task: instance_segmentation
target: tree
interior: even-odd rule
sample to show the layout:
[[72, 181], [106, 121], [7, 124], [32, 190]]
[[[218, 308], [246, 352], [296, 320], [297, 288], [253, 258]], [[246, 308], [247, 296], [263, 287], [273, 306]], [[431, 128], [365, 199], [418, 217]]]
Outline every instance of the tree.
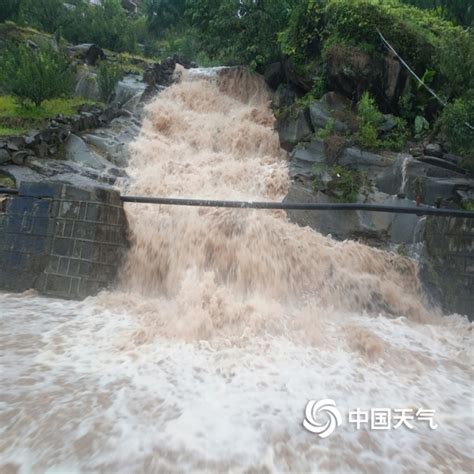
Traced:
[[21, 13], [20, 15], [24, 22], [25, 22], [50, 33], [56, 32], [67, 20], [67, 16], [68, 12], [62, 0], [22, 0], [21, 5]]
[[144, 0], [142, 4], [142, 9], [147, 19], [148, 30], [157, 37], [163, 37], [166, 32], [179, 26], [183, 23], [186, 4], [186, 0]]
[[5, 21], [15, 19], [19, 11], [21, 1], [17, 0], [0, 0], [0, 23]]
[[12, 95], [24, 104], [30, 102], [39, 107], [46, 100], [56, 98], [71, 93], [74, 75], [66, 55], [57, 52], [51, 47], [33, 51], [28, 47], [23, 45], [17, 46], [10, 45], [3, 53], [1, 59], [2, 67], [0, 71], [0, 85], [7, 93]]
[[63, 30], [63, 34], [69, 41], [76, 42], [93, 42], [104, 48], [108, 48], [117, 51], [135, 51], [137, 42], [137, 32], [135, 28], [135, 22], [128, 17], [126, 11], [122, 8], [120, 0], [101, 0], [95, 4], [80, 0], [76, 3], [75, 8], [69, 12], [69, 20]]
[[285, 26], [295, 1], [281, 0], [268, 1], [257, 0], [186, 0], [186, 15], [191, 25], [197, 29], [201, 45], [205, 53], [212, 58], [235, 64], [243, 63], [258, 68], [278, 58], [280, 52], [277, 42], [277, 35]]
[[402, 0], [406, 3], [409, 3], [420, 8], [431, 9], [438, 9], [443, 15], [445, 17], [454, 21], [463, 26], [474, 26], [474, 4], [468, 0]]

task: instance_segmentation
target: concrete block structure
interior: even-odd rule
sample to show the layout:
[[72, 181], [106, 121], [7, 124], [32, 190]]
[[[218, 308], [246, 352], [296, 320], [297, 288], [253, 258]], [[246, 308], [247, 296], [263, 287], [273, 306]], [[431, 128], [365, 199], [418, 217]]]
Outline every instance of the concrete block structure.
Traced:
[[81, 299], [94, 294], [114, 282], [127, 247], [127, 223], [119, 193], [113, 190], [102, 188], [84, 189], [56, 182], [22, 183], [17, 196], [0, 197], [0, 290], [18, 292], [33, 288], [45, 295], [70, 299]]

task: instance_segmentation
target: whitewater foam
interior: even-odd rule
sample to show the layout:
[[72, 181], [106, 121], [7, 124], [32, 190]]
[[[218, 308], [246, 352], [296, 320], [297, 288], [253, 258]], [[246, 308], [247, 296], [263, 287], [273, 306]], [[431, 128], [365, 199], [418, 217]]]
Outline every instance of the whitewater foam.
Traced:
[[[202, 209], [126, 204], [133, 242], [117, 289], [80, 302], [46, 299], [31, 293], [20, 295], [0, 294], [0, 472], [469, 472], [472, 466], [472, 325], [460, 315], [444, 316], [428, 306], [421, 291], [415, 261], [352, 242], [337, 242], [289, 222], [284, 212]], [[287, 163], [273, 128], [270, 95], [261, 79], [242, 70], [227, 68], [191, 74], [181, 71], [182, 82], [162, 92], [148, 108], [142, 133], [132, 148], [130, 194], [219, 199], [282, 200], [289, 187]], [[345, 423], [325, 440], [303, 430], [304, 407], [309, 399], [333, 398], [344, 418], [354, 408], [434, 408], [437, 431], [420, 422], [412, 430], [371, 431], [364, 425], [360, 431]]]

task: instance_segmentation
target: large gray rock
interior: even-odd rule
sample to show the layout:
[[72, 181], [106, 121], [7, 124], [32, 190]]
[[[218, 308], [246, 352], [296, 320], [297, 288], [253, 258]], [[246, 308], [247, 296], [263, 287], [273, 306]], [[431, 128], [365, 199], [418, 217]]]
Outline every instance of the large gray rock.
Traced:
[[[387, 246], [394, 244], [413, 244], [417, 239], [417, 229], [421, 219], [415, 215], [384, 213], [368, 211], [321, 211], [291, 210], [286, 212], [290, 220], [302, 226], [308, 226], [325, 235], [329, 235], [340, 240], [351, 239], [359, 239]], [[311, 189], [294, 182], [283, 202], [318, 203], [331, 203], [330, 197], [321, 192], [314, 193]], [[405, 207], [415, 207], [415, 203], [405, 199], [401, 199], [379, 192], [375, 192], [366, 197], [362, 197], [365, 203], [370, 204], [394, 205]]]
[[68, 48], [71, 54], [80, 58], [87, 64], [90, 65], [95, 66], [98, 61], [106, 59], [106, 56], [103, 50], [96, 44], [87, 43], [85, 44], [76, 45]]
[[79, 77], [75, 90], [75, 95], [84, 99], [96, 101], [100, 100], [100, 95], [99, 88], [97, 80], [97, 75], [89, 71], [84, 71]]
[[7, 149], [3, 148], [1, 149], [0, 150], [0, 164], [6, 163], [7, 162], [11, 160], [11, 156]]
[[424, 151], [425, 155], [441, 158], [443, 156], [443, 152], [442, 147], [438, 144], [430, 143], [425, 146]]
[[281, 62], [273, 63], [266, 67], [264, 74], [264, 78], [266, 83], [271, 89], [276, 90], [281, 83], [285, 81], [285, 72], [283, 66]]
[[290, 151], [300, 142], [309, 139], [313, 132], [310, 121], [309, 112], [306, 108], [297, 108], [295, 109], [291, 109], [287, 111], [279, 117], [276, 126], [279, 135], [281, 146], [288, 151]]
[[401, 155], [394, 161], [393, 166], [388, 167], [375, 177], [375, 183], [378, 189], [388, 194], [404, 194], [409, 200], [415, 200], [418, 193], [421, 193], [422, 201], [424, 204], [434, 205], [440, 200], [452, 200], [456, 201], [458, 198], [456, 194], [457, 190], [470, 190], [474, 185], [473, 180], [468, 178], [463, 174], [414, 159], [408, 155]]
[[324, 146], [324, 142], [318, 139], [314, 139], [309, 142], [303, 142], [298, 144], [293, 150], [290, 156], [290, 163], [289, 170], [291, 179], [297, 177], [309, 178], [314, 174], [315, 166], [326, 166], [326, 162]]
[[320, 100], [310, 105], [309, 110], [311, 122], [314, 130], [325, 128], [327, 124], [331, 121], [333, 126], [333, 130], [339, 133], [343, 133], [347, 131], [349, 127], [340, 119], [350, 113], [351, 103], [348, 99], [341, 95], [334, 92], [329, 92], [323, 96]]
[[280, 84], [280, 85], [275, 92], [273, 96], [272, 105], [274, 110], [278, 110], [292, 106], [298, 98], [298, 94], [294, 87], [290, 84]]
[[105, 170], [109, 165], [107, 161], [90, 149], [90, 147], [78, 136], [71, 134], [65, 144], [65, 159], [83, 166], [97, 170]]
[[388, 155], [383, 155], [362, 150], [355, 147], [351, 147], [346, 149], [338, 161], [337, 163], [350, 169], [367, 173], [368, 177], [372, 179], [378, 176], [379, 174], [392, 167], [394, 163], [394, 158]]
[[117, 104], [123, 105], [124, 104], [138, 94], [142, 95], [146, 91], [147, 85], [142, 80], [141, 76], [137, 75], [128, 75], [123, 78], [116, 86], [115, 91], [115, 96], [112, 103]]

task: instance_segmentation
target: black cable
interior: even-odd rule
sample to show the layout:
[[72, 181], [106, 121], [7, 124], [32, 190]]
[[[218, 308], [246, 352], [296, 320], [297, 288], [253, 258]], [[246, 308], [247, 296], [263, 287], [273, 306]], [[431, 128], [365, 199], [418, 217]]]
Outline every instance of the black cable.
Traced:
[[[247, 209], [297, 210], [303, 210], [310, 211], [314, 210], [321, 211], [363, 211], [407, 214], [449, 217], [474, 218], [474, 212], [465, 210], [443, 209], [425, 206], [411, 207], [391, 206], [375, 204], [351, 203], [301, 203], [269, 202], [235, 201], [174, 198], [131, 196], [121, 196], [123, 203], [141, 203], [165, 205], [224, 208]], [[18, 194], [18, 190], [12, 189], [0, 188], [0, 194], [9, 194], [14, 195]]]

